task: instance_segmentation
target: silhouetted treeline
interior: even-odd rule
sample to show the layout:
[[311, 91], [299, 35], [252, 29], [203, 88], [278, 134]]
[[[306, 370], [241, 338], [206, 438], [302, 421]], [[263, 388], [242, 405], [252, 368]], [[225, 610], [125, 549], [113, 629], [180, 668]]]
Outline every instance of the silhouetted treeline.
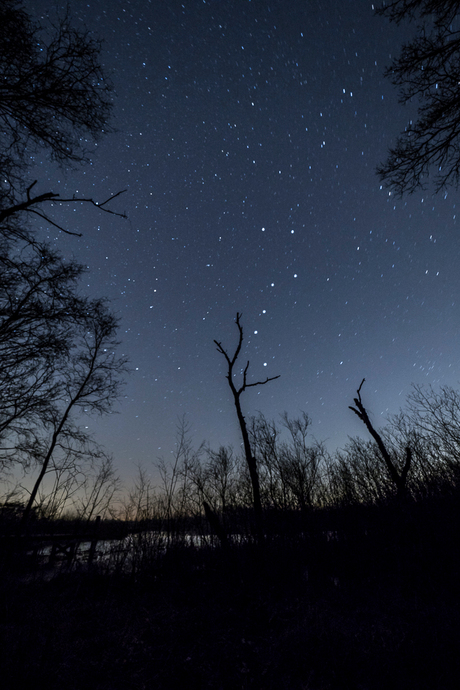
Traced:
[[[392, 417], [377, 434], [387, 456], [386, 463], [378, 444], [373, 439], [351, 438], [343, 449], [330, 453], [322, 443], [310, 439], [309, 432], [310, 421], [307, 415], [292, 419], [284, 413], [279, 422], [268, 420], [261, 414], [250, 418], [247, 424], [252, 453], [256, 461], [264, 519], [264, 529], [274, 534], [283, 529], [283, 525], [296, 525], [301, 531], [311, 520], [311, 514], [320, 511], [326, 513], [352, 507], [381, 507], [403, 502], [406, 509], [427, 499], [448, 499], [459, 491], [460, 473], [460, 393], [446, 386], [438, 390], [414, 386], [403, 411]], [[245, 458], [230, 448], [209, 449], [204, 444], [194, 449], [187, 425], [183, 421], [179, 426], [175, 459], [171, 464], [159, 463], [160, 485], [154, 483], [146, 469], [140, 469], [131, 489], [117, 510], [120, 518], [137, 521], [155, 520], [165, 530], [191, 530], [206, 531], [209, 527], [209, 509], [227, 534], [250, 534], [254, 526], [251, 514], [253, 506], [252, 484]], [[405, 493], [402, 497], [390, 469], [402, 476], [406, 466]], [[208, 506], [207, 518], [203, 504]]]
[[[460, 499], [458, 451], [460, 398], [455, 391], [414, 388], [405, 410], [378, 432], [394, 467], [400, 470], [412, 451], [406, 493], [400, 495], [375, 442], [352, 438], [343, 450], [330, 455], [322, 445], [308, 439], [309, 418], [290, 420], [284, 415], [278, 425], [259, 415], [247, 421], [260, 479], [264, 534], [261, 540], [254, 517], [252, 488], [246, 461], [230, 449], [193, 448], [186, 425], [181, 425], [174, 463], [160, 466], [161, 487], [154, 484], [147, 471], [141, 468], [130, 491], [111, 510], [117, 519], [103, 521], [101, 536], [112, 541], [99, 544], [93, 563], [67, 562], [60, 568], [45, 565], [32, 571], [28, 558], [0, 558], [0, 631], [4, 633], [0, 653], [0, 669], [5, 687], [133, 688], [152, 687], [297, 689], [323, 690], [408, 688], [449, 690], [457, 687], [460, 670], [460, 595]], [[3, 522], [20, 520], [20, 505], [2, 508]], [[82, 520], [48, 520], [58, 530], [77, 529]], [[30, 524], [44, 529], [48, 518], [37, 512]], [[116, 533], [121, 523], [127, 532]]]
[[[311, 523], [313, 513], [331, 514], [346, 508], [379, 508], [402, 503], [406, 512], [428, 499], [449, 501], [460, 490], [460, 394], [451, 387], [437, 389], [414, 386], [403, 410], [378, 431], [379, 445], [374, 439], [350, 438], [344, 448], [330, 453], [324, 445], [309, 436], [310, 419], [305, 413], [297, 419], [282, 415], [279, 422], [268, 420], [261, 414], [249, 418], [247, 425], [252, 454], [257, 466], [265, 532], [271, 536], [291, 528], [301, 532]], [[139, 467], [129, 491], [110, 493], [111, 503], [104, 502], [104, 515], [108, 518], [125, 521], [136, 531], [147, 528], [173, 535], [187, 533], [206, 534], [211, 530], [227, 534], [252, 535], [254, 527], [252, 482], [244, 455], [229, 447], [210, 449], [204, 444], [194, 447], [188, 425], [183, 419], [179, 424], [176, 442], [176, 454], [171, 463], [160, 462], [156, 468]], [[34, 510], [33, 521], [78, 518], [84, 521], [93, 518], [97, 511], [87, 501], [83, 512], [78, 509], [66, 510], [66, 503], [61, 501], [56, 512], [57, 499], [51, 494], [44, 495]], [[0, 521], [7, 524], [22, 514], [20, 496], [14, 495], [0, 509]], [[405, 495], [401, 496], [390, 469], [401, 474], [409, 456], [410, 462], [405, 480]], [[384, 448], [388, 461], [383, 458], [379, 444]], [[56, 484], [52, 490], [59, 495], [60, 487]]]

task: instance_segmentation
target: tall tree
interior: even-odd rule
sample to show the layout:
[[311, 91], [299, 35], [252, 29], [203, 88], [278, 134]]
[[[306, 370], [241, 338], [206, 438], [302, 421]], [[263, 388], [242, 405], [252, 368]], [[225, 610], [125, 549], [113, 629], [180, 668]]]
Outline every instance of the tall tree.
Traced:
[[236, 319], [236, 323], [239, 335], [237, 346], [233, 355], [230, 356], [219, 341], [214, 340], [218, 350], [224, 357], [227, 363], [227, 373], [226, 377], [232, 393], [243, 442], [245, 456], [251, 480], [253, 494], [254, 510], [256, 521], [256, 525], [259, 537], [262, 537], [262, 508], [259, 477], [256, 460], [252, 452], [247, 425], [242, 411], [241, 402], [241, 395], [249, 388], [265, 384], [278, 378], [280, 376], [268, 377], [263, 381], [258, 381], [248, 384], [247, 377], [249, 366], [249, 360], [243, 370], [243, 379], [241, 385], [235, 385], [234, 379], [235, 375], [234, 369], [241, 351], [243, 340], [243, 328], [241, 324], [241, 314], [237, 312]]
[[19, 446], [18, 450], [24, 454], [28, 454], [40, 468], [23, 515], [23, 523], [26, 523], [40, 487], [47, 472], [57, 448], [68, 450], [75, 441], [81, 445], [86, 441], [87, 435], [76, 422], [78, 414], [109, 413], [120, 391], [121, 377], [126, 370], [126, 358], [115, 355], [117, 321], [107, 308], [105, 303], [99, 300], [88, 303], [85, 318], [81, 320], [78, 331], [74, 330], [68, 362], [59, 374], [52, 404], [45, 410], [41, 420], [42, 428], [32, 441]]
[[[118, 395], [126, 361], [115, 354], [117, 321], [105, 302], [81, 297], [78, 286], [84, 268], [38, 240], [28, 221], [36, 215], [48, 223], [67, 231], [49, 217], [45, 206], [57, 200], [67, 202], [84, 201], [110, 213], [106, 203], [116, 195], [99, 204], [91, 199], [63, 199], [55, 192], [34, 193], [35, 182], [29, 178], [36, 153], [67, 166], [81, 163], [88, 159], [87, 142], [97, 140], [108, 127], [107, 121], [112, 107], [111, 86], [101, 66], [100, 45], [89, 32], [74, 28], [69, 14], [58, 17], [54, 23], [41, 26], [32, 19], [21, 0], [3, 0], [0, 4], [0, 466], [7, 470], [14, 463], [40, 468], [23, 518], [26, 522], [46, 475], [52, 469], [62, 474], [63, 465], [79, 458], [92, 443], [81, 425], [81, 414], [108, 412]], [[105, 457], [96, 450], [93, 458]]]
[[399, 196], [427, 186], [431, 172], [436, 192], [452, 184], [457, 189], [460, 181], [460, 99], [459, 84], [460, 62], [460, 0], [396, 0], [384, 4], [377, 12], [398, 24], [406, 19], [418, 22], [417, 30], [414, 38], [402, 47], [400, 54], [387, 69], [385, 74], [399, 90], [401, 104], [418, 101], [418, 118], [410, 122], [389, 152], [388, 159], [376, 169], [380, 179]]

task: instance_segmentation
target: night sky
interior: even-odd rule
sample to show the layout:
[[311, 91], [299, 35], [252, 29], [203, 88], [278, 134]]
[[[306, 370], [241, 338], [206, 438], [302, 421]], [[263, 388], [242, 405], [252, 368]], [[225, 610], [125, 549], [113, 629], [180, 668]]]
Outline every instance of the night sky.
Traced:
[[[241, 365], [250, 359], [249, 382], [280, 374], [280, 379], [246, 392], [241, 400], [246, 416], [260, 411], [273, 420], [286, 410], [292, 417], [305, 410], [312, 419], [312, 435], [332, 450], [345, 444], [348, 436], [367, 435], [348, 406], [364, 376], [362, 395], [377, 428], [403, 405], [412, 383], [459, 385], [458, 335], [460, 322], [458, 192], [436, 195], [418, 193], [398, 201], [381, 187], [374, 170], [414, 111], [399, 106], [395, 89], [382, 73], [415, 27], [394, 25], [375, 15], [369, 0], [131, 0], [71, 2], [73, 17], [104, 40], [102, 60], [114, 83], [113, 132], [100, 141], [87, 167], [58, 173], [46, 160], [37, 162], [38, 191], [58, 191], [64, 196], [76, 192], [102, 200], [123, 188], [128, 190], [112, 207], [129, 215], [127, 221], [81, 206], [65, 211], [54, 209], [55, 218], [84, 237], [69, 237], [52, 228], [41, 230], [56, 248], [89, 266], [85, 289], [90, 295], [109, 297], [120, 320], [121, 351], [128, 355], [132, 369], [117, 415], [89, 421], [90, 429], [113, 455], [123, 478], [134, 474], [136, 465], [171, 457], [178, 418], [186, 414], [196, 444], [239, 446], [240, 440], [223, 357], [215, 350], [214, 339], [233, 352], [237, 342], [236, 311], [241, 312], [245, 336]], [[25, 2], [35, 16], [46, 16], [51, 2]]]

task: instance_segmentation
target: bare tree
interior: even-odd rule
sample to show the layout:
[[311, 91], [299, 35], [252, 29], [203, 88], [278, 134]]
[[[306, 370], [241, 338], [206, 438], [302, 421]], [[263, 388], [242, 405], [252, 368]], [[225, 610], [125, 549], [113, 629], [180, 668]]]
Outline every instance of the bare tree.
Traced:
[[274, 421], [267, 420], [260, 412], [257, 416], [252, 416], [248, 427], [250, 442], [253, 454], [256, 459], [260, 485], [262, 502], [272, 508], [278, 508], [287, 509], [289, 502], [288, 489], [284, 481], [284, 475], [281, 467], [282, 459], [280, 436], [280, 431]]
[[418, 101], [418, 118], [409, 123], [389, 153], [388, 159], [376, 169], [380, 179], [399, 196], [406, 192], [411, 193], [426, 186], [430, 172], [434, 170], [434, 183], [436, 191], [453, 184], [457, 189], [460, 179], [460, 100], [458, 86], [458, 77], [460, 70], [460, 39], [459, 28], [460, 2], [456, 0], [395, 0], [384, 4], [377, 12], [398, 23], [406, 19], [418, 21], [418, 27], [415, 39], [403, 46], [400, 54], [387, 69], [385, 74], [399, 90], [401, 104]]
[[[73, 234], [50, 217], [49, 206], [84, 202], [109, 213], [115, 213], [107, 205], [118, 193], [99, 203], [92, 198], [64, 198], [55, 192], [34, 193], [36, 182], [27, 179], [37, 153], [47, 155], [59, 164], [74, 165], [88, 161], [88, 142], [95, 142], [108, 128], [107, 120], [112, 108], [111, 86], [104, 74], [100, 60], [100, 43], [88, 32], [74, 27], [69, 14], [56, 15], [55, 22], [42, 26], [33, 21], [21, 0], [4, 0], [0, 6], [0, 464], [6, 469], [19, 462], [25, 470], [40, 468], [22, 519], [25, 524], [38, 497], [54, 513], [75, 496], [76, 486], [86, 489], [86, 506], [103, 506], [111, 480], [110, 461], [91, 443], [87, 434], [78, 424], [80, 413], [107, 413], [117, 396], [125, 366], [124, 358], [115, 356], [116, 320], [103, 301], [84, 298], [78, 292], [78, 283], [84, 268], [72, 260], [67, 260], [47, 245], [38, 241], [26, 222], [35, 216], [67, 233]], [[53, 476], [54, 480], [47, 496], [44, 491], [44, 478]], [[81, 460], [85, 451], [94, 462], [91, 468]]]
[[378, 447], [374, 441], [366, 441], [360, 438], [351, 438], [344, 449], [337, 450], [333, 456], [328, 466], [327, 486], [329, 501], [332, 505], [380, 504], [385, 502], [394, 495], [394, 484], [387, 472], [382, 472], [382, 457]]
[[243, 329], [240, 320], [242, 315], [237, 312], [236, 319], [236, 324], [238, 329], [239, 337], [237, 346], [233, 355], [230, 356], [219, 341], [214, 340], [218, 350], [224, 357], [227, 363], [227, 373], [226, 377], [231, 390], [236, 410], [239, 425], [242, 436], [246, 462], [250, 475], [252, 485], [253, 497], [253, 504], [259, 537], [262, 536], [262, 507], [260, 489], [259, 477], [256, 460], [252, 452], [246, 421], [242, 411], [240, 397], [249, 388], [265, 384], [280, 377], [280, 376], [268, 377], [263, 381], [248, 383], [247, 376], [249, 365], [248, 361], [242, 373], [243, 379], [240, 386], [236, 386], [234, 382], [235, 375], [234, 370], [243, 342]]
[[117, 322], [103, 301], [94, 301], [90, 306], [86, 319], [82, 322], [78, 340], [75, 334], [68, 368], [60, 372], [59, 388], [56, 392], [52, 406], [45, 411], [42, 419], [43, 431], [30, 442], [27, 436], [19, 448], [22, 454], [30, 457], [40, 468], [23, 515], [22, 526], [26, 524], [40, 486], [47, 472], [57, 448], [67, 448], [72, 441], [83, 442], [86, 434], [75, 422], [76, 413], [92, 414], [90, 413], [104, 414], [110, 411], [119, 394], [122, 376], [126, 370], [126, 359], [115, 355]]
[[237, 465], [231, 448], [221, 446], [217, 451], [207, 450], [208, 460], [206, 466], [207, 482], [214, 497], [215, 507], [222, 515], [224, 522], [226, 513], [229, 508], [235, 505], [236, 501], [236, 477]]
[[121, 481], [115, 468], [113, 458], [97, 446], [89, 458], [84, 474], [84, 480], [75, 496], [73, 508], [78, 518], [87, 522], [97, 516], [103, 519], [114, 512], [114, 502], [121, 489]]
[[163, 457], [157, 465], [162, 483], [162, 497], [161, 508], [162, 516], [165, 521], [165, 529], [169, 540], [173, 533], [174, 524], [178, 526], [178, 520], [184, 518], [189, 512], [193, 481], [190, 476], [192, 468], [196, 466], [198, 460], [204, 449], [203, 442], [197, 449], [193, 448], [190, 426], [184, 415], [178, 421], [177, 427], [175, 449], [172, 462], [168, 463]]
[[424, 463], [418, 472], [425, 474], [428, 481], [437, 484], [450, 483], [453, 487], [460, 482], [460, 393], [451, 387], [443, 386], [436, 390], [431, 386], [427, 387], [418, 385], [414, 385], [408, 397], [408, 402], [405, 418], [406, 424], [410, 424], [420, 441], [423, 449]]
[[356, 407], [348, 406], [359, 418], [363, 422], [377, 445], [389, 476], [397, 491], [399, 497], [403, 497], [407, 495], [406, 486], [406, 482], [409, 471], [411, 467], [412, 453], [410, 446], [407, 445], [404, 466], [400, 470], [396, 465], [387, 449], [382, 437], [375, 429], [362, 402], [361, 395], [361, 389], [366, 379], [363, 379], [357, 391], [357, 397], [353, 399]]
[[316, 442], [310, 443], [307, 439], [310, 420], [305, 412], [298, 418], [290, 418], [286, 412], [281, 415], [282, 426], [288, 432], [287, 438], [282, 436], [282, 430], [274, 421], [268, 422], [262, 413], [252, 418], [249, 430], [253, 452], [257, 460], [261, 480], [262, 494], [271, 507], [287, 510], [305, 510], [320, 505], [322, 490], [322, 468], [325, 451], [321, 444]]
[[302, 417], [290, 419], [285, 412], [282, 416], [284, 427], [290, 432], [290, 442], [283, 445], [282, 466], [285, 482], [289, 488], [295, 500], [295, 506], [305, 510], [321, 504], [322, 486], [322, 467], [325, 451], [321, 443], [315, 442], [311, 444], [307, 442], [308, 429], [311, 423], [310, 419], [305, 412]]
[[[76, 292], [77, 283], [83, 272], [83, 267], [75, 262], [68, 262], [44, 245], [32, 243], [26, 246], [13, 247], [4, 245], [0, 257], [0, 438], [8, 436], [9, 446], [15, 451], [13, 439], [19, 435], [32, 435], [36, 426], [41, 424], [42, 416], [52, 406], [60, 385], [55, 373], [68, 366], [76, 327], [84, 321], [90, 304], [87, 299], [79, 297]], [[0, 451], [2, 462], [7, 462], [9, 455], [5, 446]]]
[[139, 523], [144, 521], [151, 520], [155, 517], [155, 510], [157, 501], [156, 498], [155, 488], [144, 465], [138, 464], [134, 484], [121, 500], [121, 518], [126, 521], [138, 522]]
[[[47, 472], [37, 492], [34, 505], [34, 512], [41, 518], [52, 520], [61, 518], [65, 510], [71, 509], [78, 493], [85, 484], [85, 467], [82, 461], [89, 449], [76, 449], [67, 448], [65, 452], [57, 453], [53, 456], [49, 464]], [[24, 486], [24, 497], [30, 496], [30, 492]], [[27, 503], [28, 497], [24, 502]]]
[[[71, 515], [80, 521], [90, 522], [96, 515], [103, 518], [115, 509], [114, 501], [120, 489], [120, 480], [114, 467], [113, 459], [89, 437], [80, 443], [76, 442], [70, 447], [56, 449], [35, 498], [34, 511], [37, 516], [49, 520], [57, 520], [66, 515]], [[27, 502], [30, 491], [23, 485], [22, 494], [23, 504]]]

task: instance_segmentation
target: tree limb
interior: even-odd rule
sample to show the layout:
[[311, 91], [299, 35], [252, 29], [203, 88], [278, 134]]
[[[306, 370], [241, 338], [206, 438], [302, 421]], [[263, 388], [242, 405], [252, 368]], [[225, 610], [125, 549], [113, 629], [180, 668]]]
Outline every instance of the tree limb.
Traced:
[[391, 478], [397, 489], [399, 495], [404, 495], [406, 491], [406, 480], [411, 465], [412, 453], [409, 447], [406, 448], [406, 459], [404, 467], [400, 475], [380, 435], [374, 427], [362, 402], [361, 395], [361, 389], [365, 381], [364, 377], [357, 391], [357, 396], [354, 401], [356, 407], [348, 406], [359, 418], [364, 424], [376, 443], [378, 447]]
[[61, 198], [58, 193], [48, 192], [35, 196], [31, 196], [30, 192], [37, 183], [36, 179], [26, 190], [27, 198], [23, 201], [0, 211], [0, 223], [13, 216], [23, 211], [34, 213], [60, 230], [67, 234], [81, 236], [81, 234], [72, 232], [66, 229], [48, 217], [45, 213], [37, 211], [34, 207], [45, 202], [72, 203], [77, 202], [90, 204], [107, 213], [126, 219], [127, 217], [125, 213], [116, 212], [106, 207], [108, 203], [126, 191], [127, 190], [121, 190], [100, 203], [91, 198], [73, 196], [70, 198]]

